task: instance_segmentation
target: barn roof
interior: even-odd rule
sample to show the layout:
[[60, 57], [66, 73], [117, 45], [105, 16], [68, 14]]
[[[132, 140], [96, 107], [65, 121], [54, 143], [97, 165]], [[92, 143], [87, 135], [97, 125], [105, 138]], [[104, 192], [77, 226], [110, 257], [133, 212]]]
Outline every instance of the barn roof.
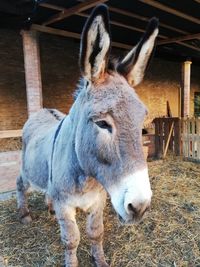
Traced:
[[111, 27], [113, 46], [128, 49], [135, 45], [145, 29], [148, 20], [154, 16], [158, 17], [160, 21], [160, 28], [159, 37], [157, 43], [157, 50], [156, 55], [177, 61], [181, 60], [190, 59], [194, 62], [200, 65], [200, 0], [175, 1], [161, 0], [98, 0], [49, 0], [45, 1], [33, 0], [1, 0], [0, 5], [0, 27], [7, 28], [31, 28], [43, 32], [75, 38], [80, 38], [80, 34], [85, 21], [94, 6], [100, 3], [106, 3], [109, 7], [110, 11]]

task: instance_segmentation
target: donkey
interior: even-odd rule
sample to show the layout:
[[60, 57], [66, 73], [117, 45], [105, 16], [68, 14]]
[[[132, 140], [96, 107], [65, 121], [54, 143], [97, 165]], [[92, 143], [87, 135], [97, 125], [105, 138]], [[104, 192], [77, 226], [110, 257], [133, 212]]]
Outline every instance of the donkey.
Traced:
[[52, 204], [54, 210], [61, 229], [61, 238], [65, 246], [65, 265], [71, 267], [79, 266], [76, 253], [80, 238], [79, 230], [75, 218], [77, 207], [87, 212], [87, 233], [91, 241], [91, 252], [97, 267], [108, 267], [104, 255], [102, 243], [103, 237], [103, 210], [105, 205], [107, 192], [109, 194], [113, 206], [123, 223], [130, 224], [140, 221], [150, 205], [152, 194], [148, 174], [147, 164], [143, 154], [142, 139], [142, 128], [144, 117], [147, 112], [146, 108], [137, 95], [132, 87], [140, 83], [151, 56], [158, 31], [158, 22], [156, 18], [151, 19], [144, 35], [138, 44], [122, 59], [112, 64], [108, 61], [111, 43], [110, 37], [108, 9], [104, 4], [95, 8], [87, 21], [82, 33], [80, 51], [80, 68], [82, 76], [75, 102], [67, 116], [56, 110], [43, 109], [30, 117], [23, 128], [23, 147], [21, 172], [17, 179], [17, 194], [19, 214], [23, 223], [28, 223], [32, 221], [27, 204], [26, 191], [30, 185], [45, 192], [47, 196], [49, 204]]

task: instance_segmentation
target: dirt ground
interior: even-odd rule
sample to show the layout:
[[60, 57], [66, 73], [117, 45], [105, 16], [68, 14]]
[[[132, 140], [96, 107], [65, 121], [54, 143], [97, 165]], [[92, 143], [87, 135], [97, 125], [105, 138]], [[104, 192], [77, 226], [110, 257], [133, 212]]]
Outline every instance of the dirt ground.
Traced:
[[[149, 170], [153, 193], [152, 205], [151, 210], [143, 222], [138, 225], [128, 226], [122, 226], [118, 221], [115, 213], [108, 200], [104, 215], [105, 227], [105, 232], [104, 245], [106, 258], [111, 267], [200, 267], [200, 165], [196, 163], [192, 163], [183, 161], [179, 158], [170, 157], [164, 161], [155, 161], [149, 162]], [[0, 265], [8, 266], [31, 267], [62, 266], [63, 262], [64, 249], [61, 244], [60, 239], [60, 231], [56, 221], [48, 214], [44, 202], [44, 197], [40, 194], [31, 193], [29, 203], [32, 212], [33, 222], [31, 225], [25, 226], [19, 223], [16, 208], [16, 198], [9, 200], [0, 202]], [[82, 212], [78, 212], [78, 223], [80, 227], [81, 235], [81, 241], [78, 250], [78, 256], [80, 267], [89, 267], [94, 266], [91, 259], [89, 242], [85, 233], [85, 217]]]

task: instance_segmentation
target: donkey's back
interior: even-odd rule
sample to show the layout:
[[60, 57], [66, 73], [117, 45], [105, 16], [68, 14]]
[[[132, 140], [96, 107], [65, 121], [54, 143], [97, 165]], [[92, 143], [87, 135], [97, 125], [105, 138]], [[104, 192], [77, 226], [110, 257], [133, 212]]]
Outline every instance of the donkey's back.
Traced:
[[48, 133], [64, 118], [65, 114], [62, 113], [55, 109], [41, 109], [41, 110], [34, 114], [28, 119], [23, 128], [23, 134], [22, 138], [23, 140], [23, 144], [28, 144], [33, 138], [35, 139], [39, 139], [46, 135]]
[[[47, 190], [49, 173], [50, 168], [49, 164], [50, 160], [52, 147], [50, 144], [52, 144], [54, 139], [56, 129], [61, 120], [66, 116], [57, 110], [53, 109], [42, 109], [31, 116], [28, 120], [24, 126], [22, 139], [23, 141], [22, 162], [21, 175], [25, 181], [25, 187], [28, 187], [30, 185], [45, 191]], [[20, 184], [20, 178], [18, 178], [19, 182]]]

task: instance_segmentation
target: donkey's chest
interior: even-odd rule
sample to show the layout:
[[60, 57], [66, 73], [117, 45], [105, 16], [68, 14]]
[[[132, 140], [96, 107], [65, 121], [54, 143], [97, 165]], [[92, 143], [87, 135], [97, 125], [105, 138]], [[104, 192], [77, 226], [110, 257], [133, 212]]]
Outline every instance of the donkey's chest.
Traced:
[[99, 204], [104, 200], [106, 196], [106, 192], [105, 191], [101, 185], [97, 183], [92, 187], [85, 190], [79, 193], [75, 193], [68, 198], [67, 204], [72, 207], [75, 208], [79, 208], [85, 211], [87, 211], [93, 206]]

